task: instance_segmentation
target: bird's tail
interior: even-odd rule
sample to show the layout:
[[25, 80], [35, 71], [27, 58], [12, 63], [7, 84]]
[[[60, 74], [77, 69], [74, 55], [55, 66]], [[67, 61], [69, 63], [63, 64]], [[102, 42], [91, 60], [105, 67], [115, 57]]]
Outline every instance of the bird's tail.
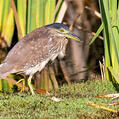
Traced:
[[2, 63], [0, 66], [0, 79], [7, 77], [8, 75], [11, 71], [9, 70], [12, 69], [8, 67], [6, 63]]

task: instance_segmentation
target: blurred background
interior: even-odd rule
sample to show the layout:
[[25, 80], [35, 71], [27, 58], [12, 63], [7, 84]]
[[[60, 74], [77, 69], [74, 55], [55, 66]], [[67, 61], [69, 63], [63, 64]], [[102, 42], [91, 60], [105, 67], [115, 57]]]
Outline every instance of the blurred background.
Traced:
[[[41, 73], [35, 73], [33, 80], [33, 85], [36, 90], [42, 89], [49, 90], [58, 88], [62, 84], [66, 83], [70, 85], [73, 82], [80, 82], [88, 80], [105, 78], [101, 74], [104, 70], [103, 62], [104, 50], [103, 38], [100, 34], [95, 41], [90, 46], [89, 44], [94, 36], [97, 30], [101, 24], [101, 15], [99, 12], [99, 5], [98, 1], [94, 0], [0, 0], [0, 62], [2, 62], [11, 48], [21, 39], [30, 32], [39, 27], [52, 23], [57, 22], [66, 24], [72, 31], [80, 37], [81, 42], [70, 40], [67, 47], [66, 56], [62, 60], [58, 59], [54, 62], [49, 64]], [[22, 87], [22, 83], [15, 86], [17, 81], [21, 79], [21, 78], [26, 79], [27, 77], [21, 74], [12, 74], [5, 79], [0, 80], [0, 91], [4, 92], [17, 91]], [[27, 84], [25, 79], [25, 90], [27, 90]]]

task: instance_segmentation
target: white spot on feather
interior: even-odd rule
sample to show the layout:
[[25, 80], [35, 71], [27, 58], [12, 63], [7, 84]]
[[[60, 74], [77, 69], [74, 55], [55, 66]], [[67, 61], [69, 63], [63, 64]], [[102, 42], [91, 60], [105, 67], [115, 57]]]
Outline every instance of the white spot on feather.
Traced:
[[36, 73], [38, 70], [40, 72], [45, 66], [49, 61], [50, 59], [48, 57], [48, 59], [44, 61], [41, 63], [40, 63], [35, 66], [28, 69], [25, 73], [27, 75], [32, 75]]

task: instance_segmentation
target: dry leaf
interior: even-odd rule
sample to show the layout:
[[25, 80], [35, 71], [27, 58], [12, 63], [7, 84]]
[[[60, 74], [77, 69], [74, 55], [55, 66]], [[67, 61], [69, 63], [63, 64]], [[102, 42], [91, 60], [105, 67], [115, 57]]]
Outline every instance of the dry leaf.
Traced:
[[61, 100], [55, 97], [54, 97], [50, 98], [50, 99], [56, 102], [60, 102]]
[[38, 94], [42, 93], [43, 94], [48, 94], [49, 96], [49, 92], [45, 90], [41, 89], [36, 89], [36, 93]]
[[112, 112], [117, 113], [118, 111], [105, 107], [100, 105], [89, 102], [87, 102], [87, 104], [96, 108], [98, 108], [106, 110]]
[[119, 97], [119, 96], [118, 92], [117, 94], [109, 94], [96, 96], [97, 97], [101, 98], [100, 97], [110, 98], [114, 98]]
[[119, 101], [118, 102], [114, 102], [114, 103], [108, 105], [119, 105]]

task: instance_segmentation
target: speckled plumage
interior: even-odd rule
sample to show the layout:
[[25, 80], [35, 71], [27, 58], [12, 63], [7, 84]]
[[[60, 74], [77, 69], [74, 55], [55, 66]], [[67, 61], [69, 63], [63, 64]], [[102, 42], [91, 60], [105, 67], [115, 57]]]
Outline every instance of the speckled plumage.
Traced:
[[61, 26], [67, 30], [69, 28], [62, 24], [59, 25], [55, 24], [54, 25], [50, 25], [39, 28], [33, 31], [24, 37], [11, 49], [6, 58], [0, 66], [0, 78], [4, 78], [9, 75], [7, 74], [14, 73], [22, 72], [25, 73], [27, 75], [32, 75], [38, 71], [41, 71], [50, 60], [54, 60], [58, 55], [64, 55], [65, 49], [66, 49], [66, 45], [68, 41], [66, 37], [61, 35], [54, 30], [55, 29], [60, 29]]

